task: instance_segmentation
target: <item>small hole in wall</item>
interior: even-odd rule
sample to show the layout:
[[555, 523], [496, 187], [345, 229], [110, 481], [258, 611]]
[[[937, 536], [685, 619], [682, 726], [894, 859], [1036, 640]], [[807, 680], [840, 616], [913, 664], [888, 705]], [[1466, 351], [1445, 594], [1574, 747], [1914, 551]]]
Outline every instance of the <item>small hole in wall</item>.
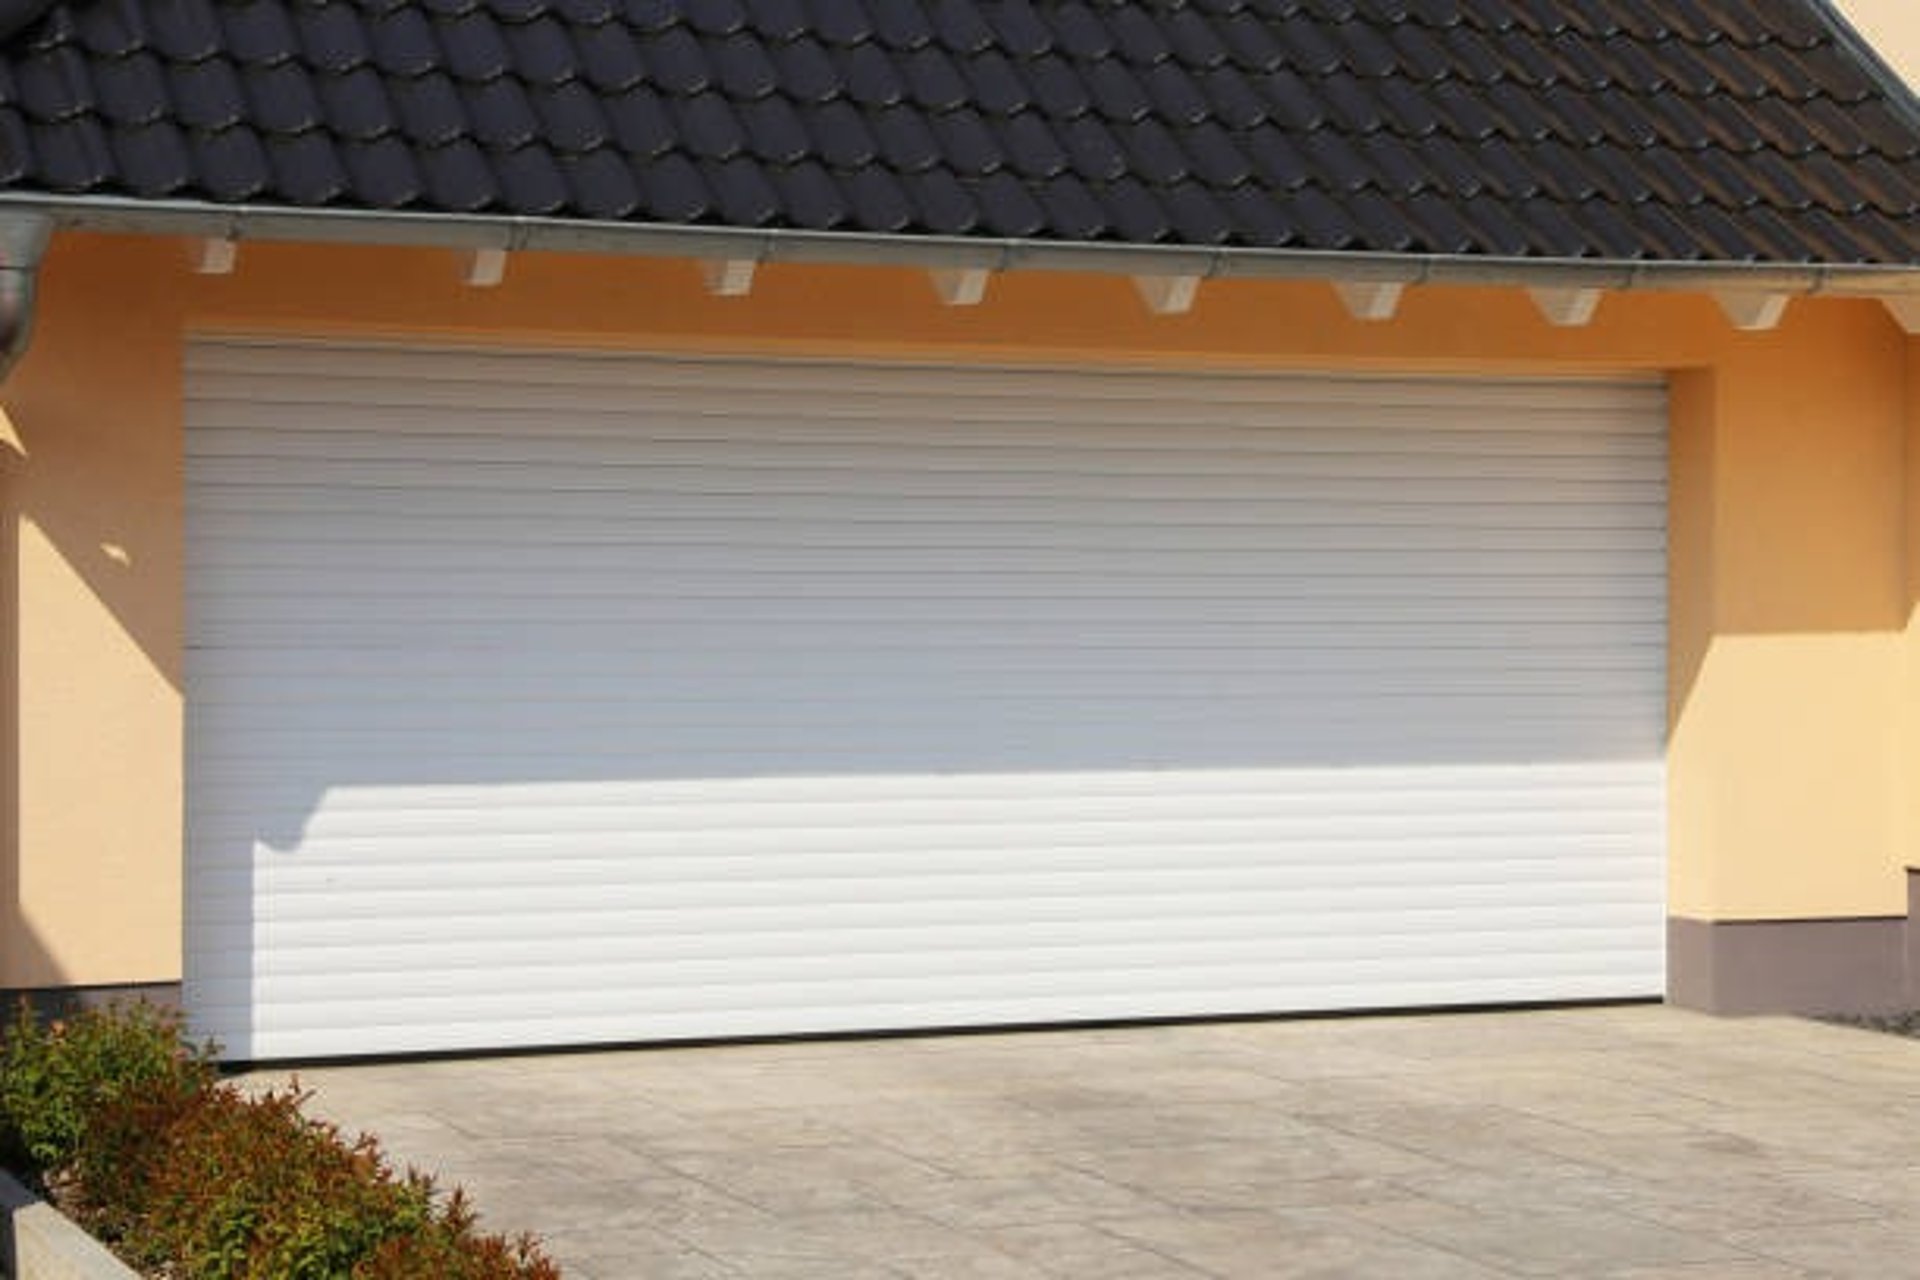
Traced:
[[130, 567], [132, 562], [132, 556], [125, 546], [114, 542], [102, 542], [99, 547], [105, 557], [120, 565]]

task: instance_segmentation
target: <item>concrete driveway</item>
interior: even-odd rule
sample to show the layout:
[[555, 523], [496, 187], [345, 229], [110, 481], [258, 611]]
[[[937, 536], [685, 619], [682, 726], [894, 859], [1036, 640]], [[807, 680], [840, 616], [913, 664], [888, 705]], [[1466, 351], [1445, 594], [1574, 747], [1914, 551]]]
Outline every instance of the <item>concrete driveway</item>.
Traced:
[[1293, 1021], [634, 1051], [333, 1068], [303, 1073], [319, 1113], [380, 1135], [393, 1153], [468, 1186], [493, 1227], [541, 1233], [572, 1280], [672, 1280], [687, 1277], [1361, 1277], [1605, 1276], [1759, 1280], [1804, 1276], [1920, 1276], [1920, 1043], [1788, 1019], [1728, 1021], [1647, 1006], [1559, 1011]]

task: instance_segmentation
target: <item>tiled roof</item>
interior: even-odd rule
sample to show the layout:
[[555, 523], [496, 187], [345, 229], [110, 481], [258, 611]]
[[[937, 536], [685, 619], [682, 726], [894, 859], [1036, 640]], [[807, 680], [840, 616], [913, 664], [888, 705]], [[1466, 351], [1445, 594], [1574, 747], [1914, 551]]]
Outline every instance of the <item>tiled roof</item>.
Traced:
[[1458, 255], [1873, 264], [1920, 264], [1920, 110], [1807, 0], [62, 0], [0, 0], [0, 190], [180, 200], [859, 232]]

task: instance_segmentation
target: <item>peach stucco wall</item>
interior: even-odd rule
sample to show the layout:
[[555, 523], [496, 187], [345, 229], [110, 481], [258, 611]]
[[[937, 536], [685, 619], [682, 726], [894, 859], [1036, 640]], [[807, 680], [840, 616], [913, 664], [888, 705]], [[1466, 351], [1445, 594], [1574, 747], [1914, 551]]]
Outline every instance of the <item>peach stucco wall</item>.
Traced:
[[179, 243], [64, 236], [45, 265], [42, 319], [31, 354], [4, 387], [6, 662], [0, 716], [8, 821], [0, 840], [0, 986], [169, 980], [179, 973], [181, 855], [181, 342], [188, 331], [525, 343], [642, 350], [762, 350], [949, 358], [1535, 374], [1650, 372], [1672, 377], [1671, 910], [1709, 919], [1891, 914], [1904, 908], [1903, 868], [1920, 827], [1920, 805], [1907, 781], [1920, 757], [1920, 645], [1908, 620], [1920, 588], [1908, 551], [1920, 471], [1911, 472], [1916, 345], [1872, 302], [1800, 301], [1775, 333], [1736, 334], [1702, 296], [1615, 295], [1586, 330], [1551, 329], [1518, 291], [1437, 288], [1412, 290], [1393, 322], [1352, 322], [1325, 285], [1239, 282], [1208, 283], [1191, 315], [1150, 317], [1122, 279], [1018, 274], [999, 279], [980, 308], [941, 308], [922, 274], [897, 269], [766, 266], [749, 298], [709, 298], [692, 263], [523, 255], [497, 290], [463, 287], [453, 255], [427, 250], [246, 245], [232, 277], [193, 276]]

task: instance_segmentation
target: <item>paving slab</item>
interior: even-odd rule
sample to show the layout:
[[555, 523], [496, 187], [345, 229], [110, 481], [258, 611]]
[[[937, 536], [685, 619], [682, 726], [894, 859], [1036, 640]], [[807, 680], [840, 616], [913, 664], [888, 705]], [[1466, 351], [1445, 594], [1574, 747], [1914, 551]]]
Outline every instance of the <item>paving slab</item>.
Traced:
[[468, 1187], [489, 1227], [540, 1234], [572, 1280], [650, 1277], [1143, 1277], [1577, 1277], [1583, 1280], [1747, 1280], [1920, 1274], [1920, 1042], [1796, 1019], [1717, 1019], [1651, 1004], [1600, 1008], [1286, 1020], [565, 1053], [324, 1067], [299, 1073], [317, 1114], [378, 1135], [394, 1155]]

